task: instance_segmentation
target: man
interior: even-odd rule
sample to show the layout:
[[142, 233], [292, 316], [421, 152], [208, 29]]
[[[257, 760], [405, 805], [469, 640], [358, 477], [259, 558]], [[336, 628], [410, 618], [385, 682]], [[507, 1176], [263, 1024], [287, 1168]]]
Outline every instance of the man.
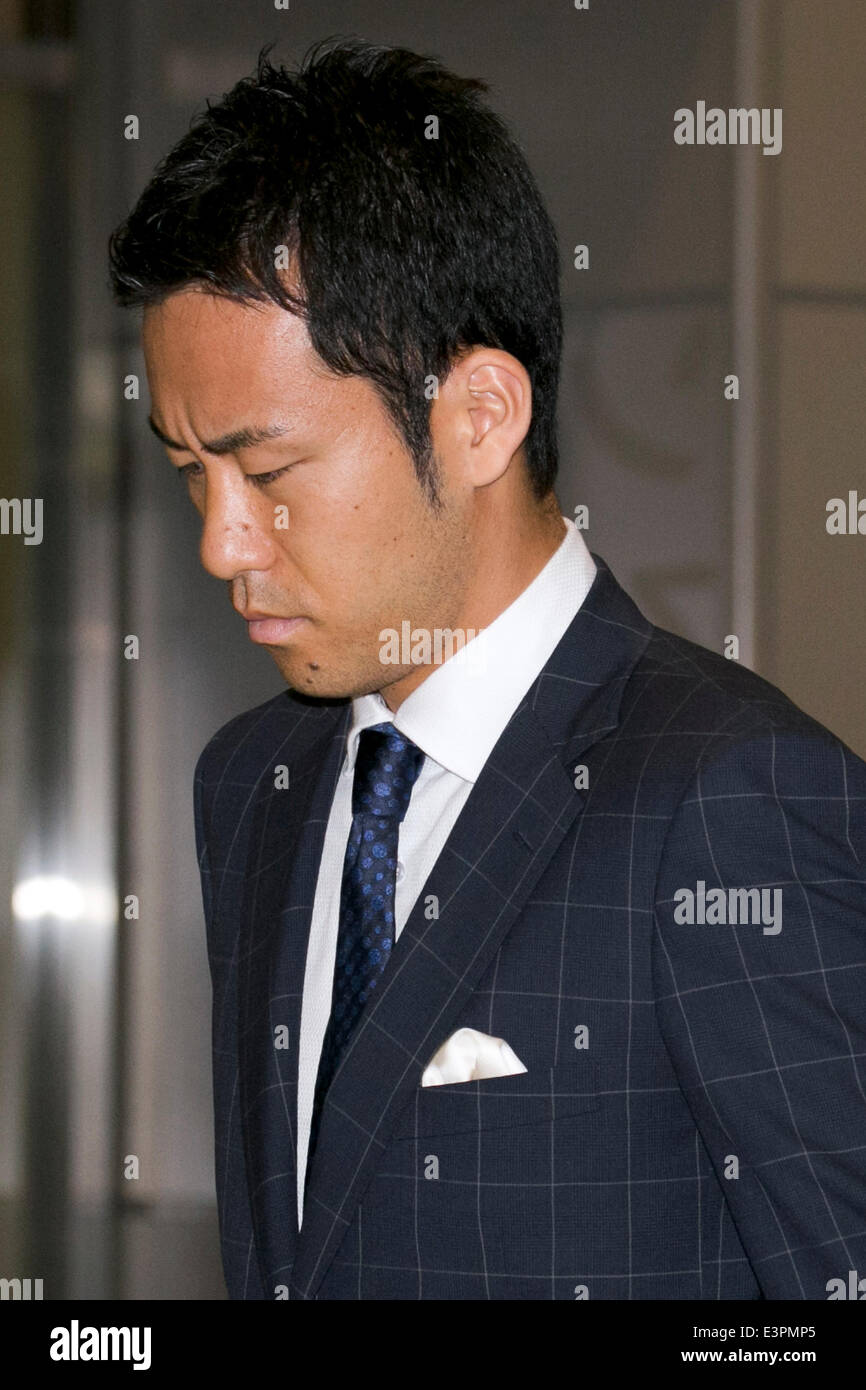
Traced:
[[212, 977], [217, 1187], [225, 1277], [232, 1299], [825, 1299], [850, 1270], [866, 1270], [865, 763], [756, 674], [648, 623], [556, 503], [556, 400], [561, 338], [556, 236], [521, 152], [471, 82], [413, 54], [356, 43], [318, 45], [295, 75], [267, 63], [203, 116], [165, 160], [112, 244], [113, 287], [122, 303], [141, 305], [153, 423], [203, 520], [201, 556], [289, 687], [218, 731], [201, 754], [195, 776], [195, 818]]

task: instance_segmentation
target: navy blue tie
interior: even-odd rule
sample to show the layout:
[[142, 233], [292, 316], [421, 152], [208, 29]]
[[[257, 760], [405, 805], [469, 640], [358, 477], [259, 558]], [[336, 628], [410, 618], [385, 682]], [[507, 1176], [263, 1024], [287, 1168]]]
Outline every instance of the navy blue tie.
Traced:
[[413, 742], [398, 732], [392, 723], [382, 723], [361, 731], [355, 769], [352, 800], [353, 817], [344, 860], [331, 1013], [320, 1056], [314, 1099], [308, 1155], [307, 1173], [314, 1152], [325, 1095], [366, 1003], [390, 960], [395, 930], [394, 906], [399, 826], [405, 815], [425, 755]]

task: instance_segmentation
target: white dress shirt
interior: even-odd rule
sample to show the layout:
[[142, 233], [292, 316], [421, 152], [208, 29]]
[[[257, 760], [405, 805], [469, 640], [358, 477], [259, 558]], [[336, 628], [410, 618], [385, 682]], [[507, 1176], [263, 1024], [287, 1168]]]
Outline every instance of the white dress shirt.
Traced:
[[301, 1226], [308, 1146], [318, 1063], [331, 1009], [344, 856], [352, 820], [352, 788], [360, 731], [372, 725], [388, 721], [426, 754], [399, 832], [394, 909], [396, 942], [485, 763], [519, 703], [544, 666], [583, 603], [597, 570], [581, 534], [570, 518], [563, 518], [568, 531], [557, 550], [524, 591], [489, 625], [433, 670], [392, 714], [380, 693], [370, 693], [354, 700], [345, 761], [330, 810], [316, 888], [303, 987], [299, 1061], [297, 1132], [298, 1220]]

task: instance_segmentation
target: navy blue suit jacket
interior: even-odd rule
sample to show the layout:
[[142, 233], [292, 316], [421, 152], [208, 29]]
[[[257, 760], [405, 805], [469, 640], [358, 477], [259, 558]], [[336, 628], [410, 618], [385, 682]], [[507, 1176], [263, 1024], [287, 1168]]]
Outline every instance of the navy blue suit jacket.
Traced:
[[[735, 663], [651, 625], [596, 555], [598, 572], [588, 597], [497, 742], [414, 908], [328, 1092], [299, 1234], [296, 1213], [296, 1113], [299, 1028], [308, 933], [326, 823], [345, 748], [350, 702], [309, 700], [289, 691], [233, 719], [211, 739], [196, 765], [195, 817], [212, 981], [216, 1180], [224, 1272], [234, 1299], [826, 1299], [828, 1282], [866, 1268], [866, 763], [770, 684]], [[462, 1025], [505, 1039], [528, 1069], [517, 1075], [421, 1089], [421, 1072], [442, 1043]], [[781, 890], [781, 930], [727, 906], [737, 888]], [[723, 889], [729, 921], [681, 921], [689, 892], [699, 917], [713, 889]], [[289, 789], [274, 786], [281, 764], [289, 768]]]

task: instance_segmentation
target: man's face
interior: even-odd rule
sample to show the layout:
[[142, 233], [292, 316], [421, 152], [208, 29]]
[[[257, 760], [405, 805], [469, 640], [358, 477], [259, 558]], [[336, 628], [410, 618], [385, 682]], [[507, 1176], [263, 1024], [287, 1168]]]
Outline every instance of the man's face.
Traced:
[[[143, 343], [155, 425], [162, 436], [183, 447], [167, 447], [171, 462], [185, 471], [189, 493], [203, 520], [200, 554], [205, 569], [228, 583], [233, 606], [244, 615], [268, 615], [250, 624], [250, 636], [269, 650], [288, 685], [317, 696], [353, 696], [394, 685], [417, 668], [380, 663], [383, 628], [456, 626], [467, 578], [472, 487], [441, 457], [441, 509], [433, 511], [417, 479], [411, 459], [370, 382], [357, 376], [334, 377], [315, 353], [302, 320], [272, 304], [241, 304], [187, 289], [144, 311]], [[241, 430], [272, 432], [279, 427], [286, 433], [252, 444], [224, 438]], [[218, 454], [204, 447], [222, 441]]]

